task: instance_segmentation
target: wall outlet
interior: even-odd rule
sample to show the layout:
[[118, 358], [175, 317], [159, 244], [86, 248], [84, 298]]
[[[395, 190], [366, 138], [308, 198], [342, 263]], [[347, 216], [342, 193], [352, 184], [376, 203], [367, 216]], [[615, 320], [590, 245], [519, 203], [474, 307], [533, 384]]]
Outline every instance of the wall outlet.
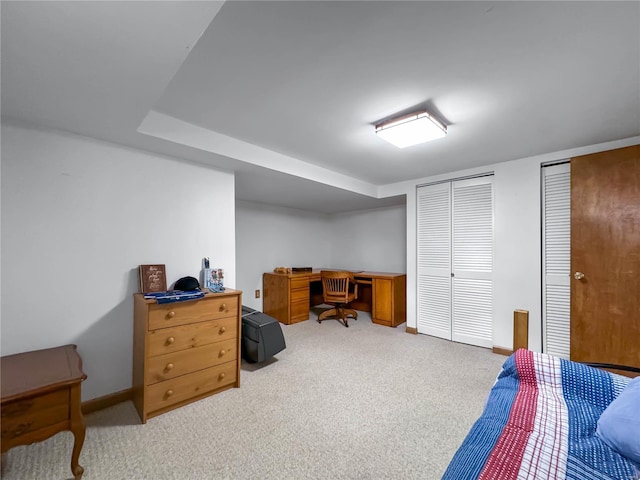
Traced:
[[255, 298], [260, 298], [260, 290], [255, 290]]

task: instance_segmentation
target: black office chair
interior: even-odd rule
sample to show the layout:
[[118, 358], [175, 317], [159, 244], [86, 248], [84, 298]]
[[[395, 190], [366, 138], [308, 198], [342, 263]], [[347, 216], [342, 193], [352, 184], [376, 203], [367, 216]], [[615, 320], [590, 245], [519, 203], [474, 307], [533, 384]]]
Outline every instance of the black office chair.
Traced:
[[349, 303], [357, 298], [357, 285], [352, 273], [344, 271], [321, 271], [321, 279], [323, 287], [323, 301], [327, 304], [334, 305], [334, 308], [322, 312], [318, 317], [319, 324], [324, 320], [332, 317], [342, 322], [348, 328], [348, 315], [357, 320], [357, 311], [347, 308]]

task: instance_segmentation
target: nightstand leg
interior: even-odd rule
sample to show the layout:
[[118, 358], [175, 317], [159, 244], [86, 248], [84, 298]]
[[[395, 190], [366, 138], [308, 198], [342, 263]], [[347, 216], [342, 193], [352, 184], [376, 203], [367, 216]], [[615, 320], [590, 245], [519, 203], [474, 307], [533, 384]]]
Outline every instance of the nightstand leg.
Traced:
[[86, 430], [86, 422], [81, 410], [81, 395], [80, 384], [71, 387], [70, 396], [71, 394], [71, 430], [74, 436], [74, 444], [72, 452], [71, 465], [71, 469], [75, 480], [80, 480], [84, 472], [84, 468], [79, 463], [79, 456], [84, 442]]

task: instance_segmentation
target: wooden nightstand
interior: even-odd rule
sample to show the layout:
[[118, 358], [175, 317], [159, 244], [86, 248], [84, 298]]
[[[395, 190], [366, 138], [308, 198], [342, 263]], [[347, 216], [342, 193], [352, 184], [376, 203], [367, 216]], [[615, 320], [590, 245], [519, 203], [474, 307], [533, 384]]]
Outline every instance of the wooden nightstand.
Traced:
[[81, 382], [87, 378], [82, 369], [82, 361], [76, 350], [76, 344], [0, 357], [1, 377], [1, 449], [2, 453], [15, 446], [25, 445], [44, 440], [61, 431], [70, 430], [75, 437], [71, 461], [71, 470], [76, 480], [81, 479], [84, 469], [79, 464], [79, 457], [85, 438], [86, 424], [81, 411]]

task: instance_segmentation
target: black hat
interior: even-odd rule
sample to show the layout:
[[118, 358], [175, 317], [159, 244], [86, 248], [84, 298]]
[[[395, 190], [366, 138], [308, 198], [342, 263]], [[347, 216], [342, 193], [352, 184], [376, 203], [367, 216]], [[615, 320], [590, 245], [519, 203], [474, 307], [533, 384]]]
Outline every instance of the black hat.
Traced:
[[200, 286], [199, 282], [196, 278], [189, 276], [180, 278], [175, 284], [174, 287], [175, 290], [188, 291], [200, 290]]

